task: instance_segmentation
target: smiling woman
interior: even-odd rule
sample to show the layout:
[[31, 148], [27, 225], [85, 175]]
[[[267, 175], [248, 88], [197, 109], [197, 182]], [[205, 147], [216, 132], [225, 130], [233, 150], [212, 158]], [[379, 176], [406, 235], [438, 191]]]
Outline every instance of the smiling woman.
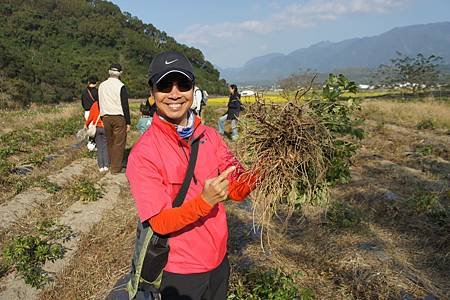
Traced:
[[[226, 300], [230, 267], [227, 255], [228, 228], [225, 208], [222, 202], [229, 198], [236, 201], [243, 201], [254, 187], [257, 175], [249, 175], [231, 152], [226, 144], [215, 129], [201, 124], [201, 120], [190, 109], [193, 99], [194, 72], [189, 60], [182, 54], [171, 50], [156, 55], [150, 66], [150, 83], [157, 107], [157, 115], [153, 119], [152, 124], [136, 143], [129, 156], [126, 173], [140, 219], [139, 228], [146, 228], [141, 230], [136, 245], [131, 278], [128, 285], [130, 294], [133, 298], [140, 288], [148, 288], [157, 293], [160, 287], [162, 299], [180, 299], [180, 295], [190, 299]], [[155, 236], [169, 243], [171, 250], [159, 256], [152, 256], [156, 251], [149, 250], [144, 241], [153, 240]], [[162, 262], [158, 268], [152, 267], [155, 262]], [[140, 284], [140, 278], [147, 280], [148, 284]]]

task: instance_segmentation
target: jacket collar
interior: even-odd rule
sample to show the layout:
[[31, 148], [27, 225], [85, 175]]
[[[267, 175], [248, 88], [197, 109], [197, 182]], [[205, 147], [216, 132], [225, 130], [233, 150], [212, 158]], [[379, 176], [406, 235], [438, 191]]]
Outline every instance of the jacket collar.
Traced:
[[[181, 141], [182, 143], [186, 143], [186, 141], [182, 138], [181, 138], [176, 130], [176, 125], [173, 124], [163, 119], [156, 113], [154, 114], [156, 114], [153, 119], [152, 124], [152, 126], [154, 126], [160, 130], [161, 130], [164, 135], [168, 138], [171, 139], [176, 142]], [[203, 132], [199, 133], [198, 128], [201, 124], [201, 120], [198, 116], [194, 114], [194, 130], [191, 137], [190, 136], [189, 141], [199, 138], [202, 134]]]

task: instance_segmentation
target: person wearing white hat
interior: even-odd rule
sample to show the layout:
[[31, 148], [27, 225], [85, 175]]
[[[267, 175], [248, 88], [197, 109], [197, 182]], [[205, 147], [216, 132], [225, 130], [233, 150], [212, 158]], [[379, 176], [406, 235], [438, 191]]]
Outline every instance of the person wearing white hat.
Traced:
[[130, 129], [131, 124], [128, 100], [128, 92], [126, 87], [120, 79], [122, 72], [122, 68], [120, 64], [113, 63], [109, 69], [109, 78], [101, 83], [99, 86], [99, 99], [100, 115], [103, 122], [106, 135], [108, 152], [110, 160], [110, 172], [113, 174], [120, 173], [122, 169], [122, 161], [124, 156], [127, 134]]

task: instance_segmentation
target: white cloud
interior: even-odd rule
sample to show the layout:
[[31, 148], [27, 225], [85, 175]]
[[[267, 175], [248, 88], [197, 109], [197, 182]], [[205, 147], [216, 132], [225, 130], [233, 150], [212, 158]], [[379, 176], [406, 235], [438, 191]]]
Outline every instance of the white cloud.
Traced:
[[237, 39], [243, 37], [247, 34], [267, 34], [293, 28], [301, 28], [314, 26], [320, 21], [331, 21], [347, 15], [366, 13], [384, 13], [397, 7], [406, 5], [411, 0], [310, 0], [310, 1], [292, 4], [280, 9], [267, 19], [261, 20], [247, 20], [240, 22], [229, 22], [210, 25], [197, 25], [189, 27], [182, 33], [175, 35], [177, 39], [183, 42], [194, 45], [213, 46], [216, 41], [230, 38]]

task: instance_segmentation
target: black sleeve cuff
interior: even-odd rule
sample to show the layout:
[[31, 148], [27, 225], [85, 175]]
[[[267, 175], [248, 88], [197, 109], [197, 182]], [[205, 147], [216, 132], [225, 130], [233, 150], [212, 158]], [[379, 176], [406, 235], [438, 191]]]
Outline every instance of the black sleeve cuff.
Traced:
[[131, 123], [129, 108], [128, 97], [128, 92], [125, 86], [124, 85], [121, 89], [120, 95], [121, 99], [121, 104], [123, 112], [126, 122], [127, 125], [130, 125]]

